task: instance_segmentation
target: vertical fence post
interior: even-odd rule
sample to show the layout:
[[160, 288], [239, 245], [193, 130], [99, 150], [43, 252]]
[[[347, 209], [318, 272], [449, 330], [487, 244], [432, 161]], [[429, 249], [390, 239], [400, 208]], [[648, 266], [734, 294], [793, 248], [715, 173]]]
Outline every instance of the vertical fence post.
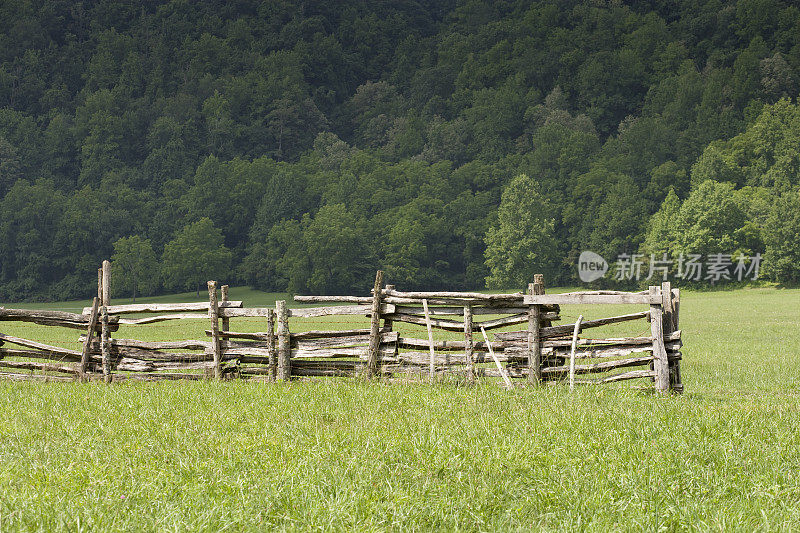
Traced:
[[101, 320], [101, 347], [102, 367], [105, 384], [112, 382], [110, 354], [110, 333], [108, 323], [108, 312], [107, 307], [111, 305], [111, 265], [109, 260], [103, 260], [99, 273], [99, 283], [100, 305], [102, 306], [100, 310]]
[[109, 323], [107, 306], [103, 305], [101, 312], [101, 343], [102, 365], [104, 380], [105, 383], [111, 383], [112, 379], [111, 371], [110, 350]]
[[[683, 387], [680, 370], [680, 359], [676, 358], [672, 364], [670, 375], [670, 387], [677, 392], [683, 392]], [[674, 332], [680, 330], [679, 323], [680, 295], [680, 289], [675, 289], [671, 296], [672, 303], [671, 307], [672, 321], [672, 326]]]
[[276, 344], [275, 331], [275, 314], [274, 310], [270, 309], [267, 312], [267, 337], [268, 359], [269, 357], [268, 367], [269, 377], [270, 381], [275, 381], [277, 368]]
[[[392, 331], [393, 326], [393, 322], [391, 319], [387, 318], [384, 315], [383, 320], [383, 326], [386, 331]], [[385, 286], [386, 291], [391, 291], [395, 290], [395, 285], [390, 284]]]
[[429, 351], [430, 355], [429, 360], [429, 377], [432, 383], [435, 376], [435, 350], [431, 323], [427, 299], [422, 299], [429, 344]]
[[209, 314], [211, 321], [211, 344], [214, 366], [214, 376], [218, 381], [222, 378], [221, 355], [221, 348], [219, 334], [219, 310], [217, 296], [217, 281], [208, 281], [209, 307]]
[[473, 318], [472, 307], [469, 305], [464, 305], [464, 324], [465, 346], [466, 378], [468, 383], [475, 383], [475, 375], [473, 355], [474, 351], [473, 332]]
[[668, 391], [669, 385], [669, 372], [667, 355], [664, 343], [663, 328], [663, 312], [660, 294], [660, 288], [657, 286], [649, 286], [651, 321], [651, 330], [654, 361], [655, 379], [655, 390], [659, 393], [664, 393]]
[[102, 306], [111, 306], [111, 265], [108, 260], [104, 260], [102, 264]]
[[[541, 369], [541, 305], [535, 304], [529, 306], [528, 317], [528, 382], [532, 385], [540, 383], [542, 378]], [[537, 295], [544, 294], [544, 290], [543, 275], [537, 273], [534, 277], [534, 283], [528, 285], [528, 294], [533, 295]]]
[[98, 268], [98, 278], [97, 295], [98, 300], [99, 298], [100, 305], [103, 305], [103, 270], [102, 266]]
[[383, 271], [377, 270], [373, 292], [373, 296], [371, 310], [371, 318], [370, 335], [367, 364], [367, 377], [371, 379], [374, 377], [378, 370], [380, 355], [380, 315], [382, 294], [383, 282]]
[[288, 320], [288, 313], [285, 300], [276, 301], [277, 325], [278, 355], [278, 366], [277, 371], [279, 380], [288, 382], [291, 378], [291, 341]]
[[[229, 285], [223, 285], [220, 287], [221, 297], [221, 302], [224, 304], [228, 302], [228, 293]], [[222, 325], [221, 327], [222, 331], [229, 331], [230, 324], [230, 320], [228, 316], [223, 316], [221, 321]]]
[[[670, 282], [663, 282], [661, 286], [662, 299], [663, 319], [662, 330], [665, 339], [673, 332], [677, 330], [676, 303], [673, 296]], [[680, 390], [679, 364], [677, 360], [669, 360], [669, 353], [668, 356], [669, 380], [669, 390]]]

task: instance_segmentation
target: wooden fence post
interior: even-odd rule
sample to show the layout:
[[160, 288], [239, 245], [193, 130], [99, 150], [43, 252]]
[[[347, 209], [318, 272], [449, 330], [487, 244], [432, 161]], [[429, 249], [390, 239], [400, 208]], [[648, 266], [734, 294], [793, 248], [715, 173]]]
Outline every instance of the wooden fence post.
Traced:
[[432, 328], [427, 299], [422, 299], [429, 344], [429, 379], [433, 382], [435, 375], [435, 352]]
[[[541, 305], [530, 305], [528, 313], [528, 382], [532, 385], [540, 383], [542, 378], [541, 369]], [[537, 295], [544, 294], [544, 290], [543, 275], [537, 273], [534, 277], [534, 283], [528, 285], [528, 294], [533, 295]]]
[[[651, 329], [655, 376], [655, 390], [659, 393], [664, 393], [668, 391], [669, 385], [669, 376], [668, 359], [664, 342], [663, 328], [663, 311], [661, 302], [657, 303], [651, 303], [650, 307], [651, 317]], [[653, 302], [659, 299], [659, 286], [649, 286], [650, 301]]]
[[100, 305], [102, 305], [103, 299], [103, 270], [102, 266], [98, 268], [98, 278], [97, 295], [98, 300], [99, 298]]
[[[673, 295], [672, 301], [673, 321], [673, 330], [677, 332], [680, 328], [679, 322], [680, 300], [680, 289], [675, 289]], [[675, 380], [673, 386], [676, 391], [682, 393], [684, 390], [681, 377], [680, 364], [680, 359], [676, 359], [674, 362], [674, 371], [673, 375]]]
[[473, 332], [473, 320], [472, 307], [469, 305], [464, 305], [464, 324], [465, 346], [466, 374], [467, 383], [474, 383], [476, 379], [475, 375], [473, 355], [474, 351]]
[[104, 260], [102, 264], [102, 306], [111, 306], [111, 265], [108, 260]]
[[[221, 297], [221, 303], [228, 303], [228, 293], [229, 285], [223, 285], [220, 287]], [[222, 321], [222, 328], [221, 326], [222, 331], [229, 331], [230, 324], [230, 320], [228, 316], [223, 316]]]
[[[392, 330], [393, 326], [393, 322], [391, 319], [384, 317], [383, 320], [383, 326], [385, 330], [390, 331]], [[390, 284], [385, 286], [386, 291], [391, 291], [395, 290], [395, 285]]]
[[275, 310], [269, 309], [267, 313], [267, 344], [269, 361], [268, 365], [269, 377], [270, 381], [275, 381], [277, 368], [276, 344], [275, 333]]
[[83, 344], [82, 349], [80, 365], [80, 371], [79, 376], [81, 381], [86, 381], [87, 377], [86, 375], [88, 366], [89, 358], [92, 346], [92, 342], [95, 336], [98, 321], [100, 298], [94, 297], [86, 337]]
[[[662, 329], [665, 338], [670, 334], [678, 329], [678, 313], [677, 309], [678, 305], [677, 296], [673, 294], [670, 282], [665, 282], [661, 284], [662, 297], [663, 319]], [[682, 391], [682, 386], [680, 376], [679, 360], [668, 360], [669, 374], [669, 390]]]
[[208, 281], [209, 307], [209, 313], [211, 320], [211, 346], [213, 355], [214, 369], [214, 376], [218, 381], [222, 378], [221, 355], [221, 349], [219, 333], [219, 310], [217, 296], [217, 281]]
[[278, 366], [277, 371], [279, 380], [288, 382], [291, 378], [291, 343], [288, 320], [288, 313], [285, 300], [276, 301], [277, 325], [278, 355]]
[[378, 370], [380, 355], [380, 342], [381, 338], [380, 331], [380, 316], [383, 282], [383, 271], [378, 270], [376, 276], [374, 285], [371, 312], [370, 338], [369, 343], [367, 365], [367, 377], [371, 379], [375, 376]]
[[112, 379], [111, 371], [110, 350], [109, 321], [107, 306], [103, 306], [101, 312], [101, 344], [102, 364], [104, 380], [105, 383], [111, 383]]

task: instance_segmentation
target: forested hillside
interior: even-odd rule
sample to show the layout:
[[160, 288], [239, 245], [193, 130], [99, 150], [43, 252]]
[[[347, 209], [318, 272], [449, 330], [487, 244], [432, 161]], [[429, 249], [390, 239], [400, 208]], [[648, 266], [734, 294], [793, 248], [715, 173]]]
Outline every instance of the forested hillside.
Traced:
[[[587, 248], [611, 258], [620, 253], [764, 253], [764, 273], [777, 282], [800, 282], [800, 113], [796, 101], [800, 84], [800, 8], [780, 0], [623, 2], [503, 1], [169, 2], [0, 1], [0, 301], [91, 296], [100, 260], [114, 256], [124, 276], [115, 287], [144, 293], [196, 287], [210, 277], [265, 289], [333, 293], [367, 289], [371, 270], [385, 268], [389, 282], [410, 289], [517, 285], [538, 270], [554, 283], [571, 282], [578, 253]], [[710, 224], [702, 218], [712, 208], [722, 213]]]

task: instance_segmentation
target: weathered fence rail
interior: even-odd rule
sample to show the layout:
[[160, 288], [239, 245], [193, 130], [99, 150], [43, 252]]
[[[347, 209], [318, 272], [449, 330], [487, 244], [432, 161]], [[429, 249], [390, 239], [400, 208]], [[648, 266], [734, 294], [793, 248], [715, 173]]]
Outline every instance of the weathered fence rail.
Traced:
[[[567, 379], [578, 384], [600, 384], [635, 379], [650, 383], [657, 392], [683, 391], [680, 377], [681, 333], [678, 325], [680, 293], [665, 283], [642, 292], [591, 291], [562, 294], [546, 294], [542, 277], [537, 275], [526, 293], [494, 294], [447, 292], [403, 292], [383, 283], [382, 271], [377, 274], [371, 297], [295, 296], [297, 302], [329, 305], [290, 310], [282, 300], [273, 308], [245, 308], [242, 301], [229, 301], [227, 287], [210, 280], [207, 303], [110, 305], [110, 265], [106, 261], [98, 274], [98, 295], [82, 314], [0, 308], [0, 321], [16, 321], [83, 330], [78, 351], [0, 333], [0, 379], [65, 381], [78, 380], [160, 380], [241, 379], [269, 381], [316, 377], [438, 378], [444, 376], [460, 376], [469, 383], [485, 377], [524, 380], [531, 384], [556, 383]], [[168, 320], [209, 320], [204, 339], [149, 341], [117, 337], [120, 327], [135, 331], [134, 327]], [[570, 324], [552, 324], [561, 319], [561, 306], [622, 304], [647, 306], [645, 310]], [[370, 320], [360, 329], [295, 331], [294, 320], [313, 321], [318, 318], [345, 315], [360, 316]], [[576, 334], [614, 324], [648, 320], [649, 335], [587, 338]], [[262, 332], [238, 332], [229, 325], [235, 317], [263, 320]], [[457, 338], [434, 339], [435, 329]], [[499, 330], [491, 339], [481, 333]]]

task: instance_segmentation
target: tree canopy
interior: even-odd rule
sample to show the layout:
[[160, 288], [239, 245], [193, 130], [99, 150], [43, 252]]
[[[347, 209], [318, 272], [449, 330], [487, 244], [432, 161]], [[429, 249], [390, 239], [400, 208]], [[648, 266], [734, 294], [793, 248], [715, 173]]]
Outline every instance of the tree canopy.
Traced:
[[[500, 275], [500, 243], [521, 257], [548, 257], [548, 284], [575, 282], [574, 262], [582, 250], [591, 249], [606, 256], [659, 248], [665, 221], [649, 221], [667, 199], [673, 213], [717, 197], [705, 182], [737, 199], [736, 224], [723, 212], [723, 226], [743, 224], [730, 238], [744, 249], [765, 252], [764, 273], [779, 282], [795, 282], [789, 226], [770, 226], [766, 221], [792, 222], [774, 210], [792, 208], [800, 178], [798, 91], [800, 87], [800, 10], [789, 0], [688, 1], [641, 3], [580, 1], [252, 2], [77, 2], [14, 0], [0, 5], [0, 300], [81, 298], [91, 293], [97, 264], [114, 254], [114, 243], [136, 235], [149, 241], [162, 269], [151, 291], [197, 286], [199, 272], [176, 269], [177, 246], [198, 223], [215, 244], [214, 276], [227, 283], [247, 283], [263, 289], [324, 292], [367, 291], [370, 269], [385, 268], [388, 280], [409, 288], [483, 287], [487, 279], [522, 289], [530, 273], [515, 267]], [[524, 251], [502, 214], [504, 194], [547, 207], [548, 235], [528, 238]], [[531, 190], [521, 191], [513, 180], [529, 175]], [[766, 264], [781, 249], [774, 270]]]

